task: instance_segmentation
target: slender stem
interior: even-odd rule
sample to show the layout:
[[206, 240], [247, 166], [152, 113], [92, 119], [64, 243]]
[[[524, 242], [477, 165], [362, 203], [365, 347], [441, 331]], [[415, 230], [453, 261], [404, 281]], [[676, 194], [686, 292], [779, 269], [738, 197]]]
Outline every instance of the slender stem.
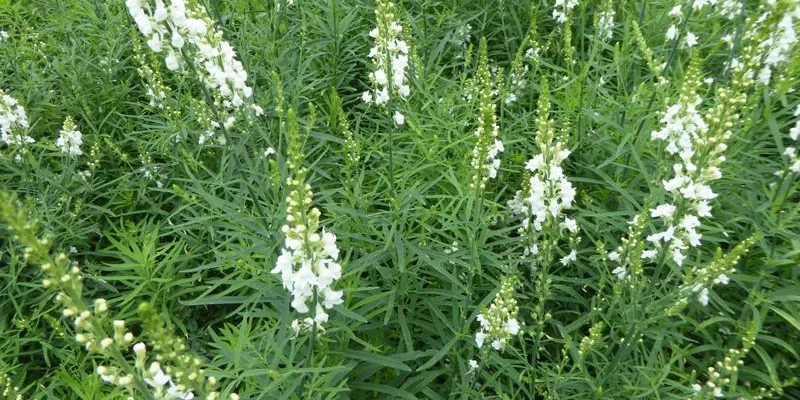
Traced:
[[390, 128], [388, 137], [389, 141], [389, 157], [388, 161], [389, 167], [389, 184], [390, 194], [393, 199], [395, 195], [394, 182], [394, 175], [393, 152], [393, 137], [394, 127]]

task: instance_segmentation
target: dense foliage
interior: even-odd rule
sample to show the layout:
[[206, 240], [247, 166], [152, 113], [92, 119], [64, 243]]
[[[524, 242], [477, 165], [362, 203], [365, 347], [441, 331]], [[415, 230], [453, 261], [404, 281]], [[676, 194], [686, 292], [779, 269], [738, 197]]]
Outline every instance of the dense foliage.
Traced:
[[800, 363], [800, 165], [796, 148], [800, 139], [800, 3], [796, 0], [582, 1], [307, 0], [0, 0], [0, 399], [498, 398], [513, 399], [799, 398]]

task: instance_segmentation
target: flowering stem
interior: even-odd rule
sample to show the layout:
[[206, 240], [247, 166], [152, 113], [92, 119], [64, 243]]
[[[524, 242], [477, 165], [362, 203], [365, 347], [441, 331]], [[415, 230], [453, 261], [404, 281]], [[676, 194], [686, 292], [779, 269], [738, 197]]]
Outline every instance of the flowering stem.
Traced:
[[[246, 173], [247, 169], [242, 168], [242, 164], [238, 157], [241, 155], [241, 146], [237, 144], [235, 147], [234, 155], [235, 169], [239, 174], [243, 184], [244, 184], [260, 217], [264, 224], [269, 220], [261, 204], [258, 200], [258, 197], [253, 190], [252, 185], [248, 183]], [[199, 85], [201, 89], [207, 104], [208, 104], [216, 120], [220, 119], [219, 112], [211, 97], [211, 95], [205, 85]], [[232, 143], [231, 136], [227, 128], [223, 122], [220, 127], [227, 143]], [[185, 63], [189, 65], [191, 73], [197, 74], [197, 71], [193, 63]], [[244, 152], [245, 156], [249, 157], [247, 152]]]

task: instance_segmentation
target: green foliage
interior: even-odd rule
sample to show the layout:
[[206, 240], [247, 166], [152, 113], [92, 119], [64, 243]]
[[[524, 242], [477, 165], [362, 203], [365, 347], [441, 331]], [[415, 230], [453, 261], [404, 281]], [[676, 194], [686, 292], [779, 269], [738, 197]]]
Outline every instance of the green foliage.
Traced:
[[[360, 97], [375, 84], [370, 53], [377, 4], [369, 0], [200, 0], [241, 61], [263, 116], [241, 114], [233, 125], [208, 133], [224, 117], [194, 69], [168, 70], [162, 53], [152, 53], [122, 1], [0, 1], [0, 89], [25, 108], [33, 142], [23, 149], [0, 144], [0, 399], [97, 399], [156, 398], [144, 370], [157, 359], [176, 382], [199, 396], [250, 399], [430, 398], [559, 399], [714, 398], [718, 387], [727, 398], [799, 397], [800, 361], [800, 179], [786, 151], [799, 145], [788, 134], [800, 117], [800, 46], [791, 43], [787, 61], [774, 67], [767, 86], [760, 81], [764, 42], [797, 1], [747, 2], [730, 20], [720, 14], [730, 0], [699, 8], [675, 1], [638, 2], [580, 1], [561, 24], [554, 19], [552, 3], [525, 1], [396, 1], [392, 8], [408, 44], [407, 97], [393, 94], [391, 107], [373, 107]], [[712, 216], [700, 218], [701, 244], [687, 248], [679, 266], [664, 249], [654, 258], [642, 258], [655, 246], [645, 238], [667, 227], [649, 211], [675, 196], [664, 188], [681, 159], [652, 138], [669, 106], [696, 95], [712, 139], [697, 145], [699, 168], [718, 167], [722, 177], [713, 181]], [[342, 274], [333, 286], [345, 294], [320, 331], [294, 331], [292, 298], [272, 270], [284, 245], [288, 195], [305, 190], [311, 186], [319, 226], [336, 235]], [[529, 158], [569, 149], [560, 167], [577, 192], [568, 214], [578, 227], [574, 232], [560, 219], [549, 219], [542, 232], [524, 228], [509, 203], [518, 191], [531, 195]], [[89, 330], [76, 324], [69, 307], [98, 314], [91, 332], [115, 337], [112, 321], [124, 320], [128, 331], [147, 344], [147, 366], [121, 334], [111, 350], [88, 349], [76, 336]], [[500, 297], [513, 304], [520, 334], [507, 336], [501, 318], [492, 321], [492, 331], [507, 341], [502, 351], [475, 345], [480, 316]], [[504, 149], [495, 179], [476, 174], [474, 163], [484, 170], [492, 135], [474, 136], [479, 125], [487, 133], [495, 120]], [[82, 155], [66, 155], [56, 143], [66, 119], [83, 134]], [[128, 388], [107, 383], [96, 370], [108, 364], [137, 378]], [[600, 13], [614, 12], [610, 39], [600, 35]], [[148, 95], [147, 86], [164, 88], [161, 106]], [[621, 280], [615, 267], [625, 265], [630, 277]], [[675, 41], [664, 38], [672, 24], [678, 30]], [[404, 125], [393, 120], [393, 111], [402, 110]], [[685, 46], [689, 32], [698, 39], [694, 47]], [[681, 17], [668, 15], [678, 5]]]

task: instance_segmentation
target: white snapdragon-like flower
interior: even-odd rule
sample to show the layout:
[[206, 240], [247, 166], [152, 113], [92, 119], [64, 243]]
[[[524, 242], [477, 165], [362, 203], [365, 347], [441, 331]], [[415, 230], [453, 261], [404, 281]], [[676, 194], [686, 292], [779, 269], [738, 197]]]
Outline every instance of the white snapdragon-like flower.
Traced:
[[613, 9], [609, 9], [603, 11], [598, 17], [596, 26], [597, 32], [598, 37], [604, 40], [608, 40], [611, 39], [613, 32], [615, 11]]
[[578, 0], [556, 0], [554, 6], [553, 13], [553, 17], [560, 25], [568, 20], [568, 16], [572, 9], [578, 5]]
[[570, 251], [570, 253], [563, 257], [560, 261], [561, 264], [565, 266], [572, 262], [575, 262], [577, 259], [577, 254], [575, 250], [574, 249]]
[[398, 111], [396, 111], [393, 117], [395, 124], [399, 125], [397, 126], [402, 126], [405, 122], [405, 116], [401, 113]]
[[28, 144], [35, 143], [34, 139], [24, 133], [29, 126], [27, 116], [24, 108], [20, 105], [16, 99], [8, 95], [0, 88], [0, 141], [11, 147], [19, 148], [24, 150], [24, 146]]
[[[665, 229], [647, 237], [647, 241], [659, 247], [666, 246], [672, 259], [677, 265], [681, 265], [686, 257], [683, 250], [700, 245], [702, 236], [696, 229], [701, 225], [698, 217], [710, 216], [710, 201], [717, 196], [707, 183], [722, 177], [719, 168], [713, 163], [700, 168], [696, 167], [702, 156], [696, 146], [706, 140], [709, 127], [700, 114], [698, 107], [702, 101], [697, 93], [683, 94], [680, 100], [668, 108], [661, 119], [662, 127], [650, 133], [653, 140], [661, 140], [667, 143], [665, 150], [672, 155], [676, 155], [680, 161], [673, 166], [674, 177], [663, 181], [663, 186], [675, 199], [687, 205], [683, 218], [679, 221], [675, 221], [676, 204], [672, 202], [661, 204], [650, 210], [651, 218], [665, 221]], [[717, 162], [721, 162], [725, 157], [717, 155], [726, 149], [725, 143], [719, 143], [712, 151], [711, 157], [716, 157]]]
[[[564, 149], [557, 151], [550, 151], [551, 159], [546, 160], [544, 154], [537, 154], [526, 163], [526, 168], [531, 174], [529, 180], [529, 192], [518, 191], [514, 199], [509, 202], [509, 206], [514, 213], [523, 215], [523, 229], [532, 224], [535, 231], [540, 231], [544, 223], [549, 220], [555, 220], [559, 218], [563, 210], [571, 208], [576, 194], [575, 190], [561, 168], [561, 164], [570, 154], [569, 150]], [[557, 143], [554, 149], [561, 149], [561, 144]], [[571, 232], [574, 231], [568, 227]]]
[[[287, 224], [282, 227], [282, 232], [286, 235], [283, 249], [271, 273], [280, 275], [283, 287], [292, 294], [291, 307], [303, 315], [314, 309], [314, 316], [292, 323], [298, 330], [302, 327], [319, 326], [328, 321], [328, 315], [326, 311], [343, 302], [343, 292], [331, 289], [332, 284], [341, 277], [342, 269], [338, 262], [339, 250], [336, 244], [336, 236], [323, 228], [319, 234], [315, 231], [320, 212], [314, 207], [307, 214], [309, 221], [299, 221], [299, 207], [304, 207], [292, 196], [297, 193], [293, 192], [287, 200], [289, 206]], [[310, 187], [306, 186], [306, 197], [311, 197]]]
[[59, 133], [59, 136], [56, 141], [57, 146], [62, 152], [73, 156], [82, 155], [83, 153], [81, 149], [82, 143], [82, 133], [77, 130], [71, 118], [67, 118], [65, 121], [63, 126]]
[[[231, 45], [222, 38], [222, 32], [218, 30], [202, 4], [196, 0], [171, 0], [168, 6], [161, 0], [126, 0], [126, 6], [139, 30], [146, 39], [146, 43], [151, 50], [164, 56], [166, 67], [173, 71], [182, 69], [185, 64], [184, 59], [187, 58], [199, 75], [199, 79], [210, 91], [220, 107], [230, 114], [240, 109], [252, 96], [253, 90], [246, 82], [248, 75]], [[229, 120], [230, 115], [221, 117]]]
[[173, 383], [171, 376], [164, 373], [159, 363], [157, 362], [153, 362], [146, 372], [145, 383], [154, 389], [157, 398], [171, 399], [190, 400], [194, 399], [194, 395], [191, 390], [181, 390]]
[[480, 348], [488, 341], [493, 349], [498, 350], [504, 350], [510, 338], [519, 334], [521, 330], [521, 325], [517, 319], [518, 309], [517, 303], [513, 296], [515, 290], [516, 280], [513, 276], [504, 278], [501, 282], [500, 290], [489, 307], [477, 316], [480, 327], [475, 336], [476, 345]]
[[[409, 64], [409, 47], [404, 38], [402, 26], [395, 21], [395, 5], [389, 0], [378, 0], [376, 11], [377, 27], [369, 31], [369, 36], [373, 38], [375, 42], [368, 55], [372, 62], [374, 70], [369, 76], [372, 85], [371, 89], [362, 93], [362, 101], [369, 103], [373, 103], [377, 105], [385, 105], [394, 95], [405, 99], [410, 93], [410, 88], [407, 79], [407, 68]], [[396, 113], [394, 120], [399, 126], [404, 123], [399, 121]]]
[[769, 37], [760, 44], [760, 51], [764, 56], [763, 66], [758, 72], [758, 81], [764, 85], [769, 85], [773, 70], [788, 61], [793, 53], [793, 49], [798, 41], [798, 35], [795, 29], [795, 25], [800, 18], [800, 3], [795, 2], [788, 11], [784, 13], [775, 27], [770, 33]]
[[686, 46], [690, 48], [696, 45], [698, 41], [697, 37], [694, 33], [690, 32], [687, 32], [685, 39]]

